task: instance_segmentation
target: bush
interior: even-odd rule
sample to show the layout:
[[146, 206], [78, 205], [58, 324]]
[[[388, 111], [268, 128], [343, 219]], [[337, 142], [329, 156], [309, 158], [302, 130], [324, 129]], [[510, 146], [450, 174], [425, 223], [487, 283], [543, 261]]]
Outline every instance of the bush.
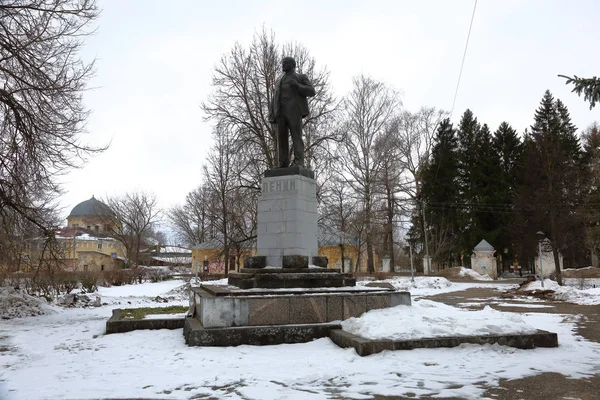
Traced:
[[83, 292], [86, 293], [92, 293], [97, 290], [98, 282], [100, 278], [100, 274], [97, 272], [87, 271], [80, 274], [80, 280]]
[[154, 283], [163, 281], [171, 279], [173, 275], [171, 271], [168, 268], [164, 267], [160, 267], [156, 268], [150, 268], [146, 269], [146, 275], [150, 281]]
[[103, 276], [105, 282], [107, 286], [121, 286], [127, 284], [132, 284], [136, 282], [136, 274], [134, 270], [124, 269], [119, 270], [105, 271]]
[[77, 274], [72, 272], [58, 271], [50, 276], [51, 283], [55, 292], [57, 296], [63, 293], [70, 293], [73, 289], [77, 288], [79, 281]]

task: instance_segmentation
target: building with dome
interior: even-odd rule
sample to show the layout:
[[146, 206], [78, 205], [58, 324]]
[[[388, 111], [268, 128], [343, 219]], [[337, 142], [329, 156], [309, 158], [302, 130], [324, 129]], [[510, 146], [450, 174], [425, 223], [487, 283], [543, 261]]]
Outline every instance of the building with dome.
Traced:
[[[67, 218], [67, 226], [56, 231], [56, 238], [61, 245], [63, 257], [62, 261], [65, 270], [76, 272], [89, 271], [102, 271], [120, 269], [125, 265], [126, 257], [124, 246], [108, 234], [115, 226], [116, 222], [109, 207], [93, 197], [76, 205], [71, 211]], [[40, 260], [45, 238], [37, 238], [29, 242], [26, 257], [33, 266]]]
[[92, 196], [91, 198], [76, 205], [71, 211], [67, 219], [67, 226], [71, 228], [80, 228], [97, 233], [102, 232], [110, 232], [110, 223], [114, 223], [114, 219], [112, 216], [112, 212], [108, 206]]

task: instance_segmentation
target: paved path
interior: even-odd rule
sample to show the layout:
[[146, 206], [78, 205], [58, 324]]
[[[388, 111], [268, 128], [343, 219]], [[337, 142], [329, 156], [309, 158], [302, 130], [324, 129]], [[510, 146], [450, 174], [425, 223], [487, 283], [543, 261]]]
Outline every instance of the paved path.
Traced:
[[[474, 288], [463, 291], [447, 293], [422, 298], [424, 298], [455, 306], [461, 303], [470, 303], [468, 309], [482, 309], [486, 304], [497, 310], [521, 313], [549, 313], [578, 315], [582, 317], [577, 321], [577, 333], [588, 340], [600, 343], [600, 306], [585, 306], [568, 303], [551, 301], [544, 301], [536, 304], [554, 306], [550, 308], [531, 308], [519, 307], [519, 303], [529, 304], [510, 294], [491, 288]], [[490, 388], [484, 395], [489, 398], [501, 400], [544, 400], [565, 399], [600, 400], [600, 373], [588, 379], [570, 379], [563, 375], [556, 373], [543, 373], [535, 376], [514, 380], [502, 380], [498, 387]], [[511, 303], [515, 306], [507, 307], [497, 305], [498, 298], [503, 299], [502, 303]], [[393, 399], [389, 397], [376, 397], [377, 400]], [[444, 398], [450, 400], [455, 398]]]

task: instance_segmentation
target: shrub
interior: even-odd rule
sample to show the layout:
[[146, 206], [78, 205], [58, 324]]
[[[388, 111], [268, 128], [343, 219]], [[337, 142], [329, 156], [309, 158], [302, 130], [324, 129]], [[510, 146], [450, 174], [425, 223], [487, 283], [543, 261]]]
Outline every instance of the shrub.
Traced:
[[146, 270], [146, 274], [149, 280], [154, 283], [163, 281], [171, 279], [173, 275], [171, 271], [166, 268], [151, 268]]
[[97, 272], [87, 271], [80, 274], [80, 280], [83, 292], [86, 293], [91, 293], [97, 291], [98, 282], [100, 278], [100, 274]]
[[121, 286], [127, 284], [131, 284], [135, 283], [136, 279], [136, 275], [132, 270], [126, 269], [121, 269], [119, 270], [105, 271], [103, 276], [107, 286]]

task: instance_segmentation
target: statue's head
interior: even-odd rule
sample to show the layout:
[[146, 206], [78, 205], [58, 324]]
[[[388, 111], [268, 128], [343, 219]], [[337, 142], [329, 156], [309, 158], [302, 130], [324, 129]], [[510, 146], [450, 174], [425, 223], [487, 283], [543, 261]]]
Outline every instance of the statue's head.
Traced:
[[284, 57], [282, 60], [282, 69], [284, 72], [288, 72], [293, 71], [296, 67], [296, 63], [293, 57]]

